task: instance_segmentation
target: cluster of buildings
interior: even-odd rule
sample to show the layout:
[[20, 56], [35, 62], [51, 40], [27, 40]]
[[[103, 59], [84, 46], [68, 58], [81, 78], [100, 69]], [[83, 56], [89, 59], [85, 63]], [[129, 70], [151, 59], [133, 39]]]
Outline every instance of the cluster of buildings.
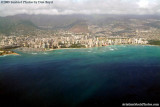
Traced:
[[148, 42], [146, 39], [142, 38], [134, 38], [113, 36], [109, 37], [99, 37], [93, 36], [89, 34], [78, 34], [68, 33], [70, 32], [64, 33], [63, 31], [63, 35], [61, 32], [61, 35], [55, 35], [47, 37], [41, 36], [6, 36], [2, 36], [1, 39], [0, 43], [0, 47], [13, 46], [27, 47], [31, 48], [40, 49], [48, 49], [65, 48], [69, 48], [73, 45], [79, 45], [87, 48], [96, 47], [112, 45], [129, 44], [147, 44]]
[[160, 40], [160, 26], [159, 24], [160, 20], [152, 20], [146, 19], [142, 20], [138, 19], [130, 19], [126, 20], [122, 20], [118, 21], [119, 20], [115, 21], [115, 20], [108, 23], [102, 26], [100, 25], [89, 25], [88, 29], [92, 32], [92, 34], [99, 36], [123, 36], [133, 38], [133, 37], [136, 38], [147, 38], [147, 40]]
[[[88, 33], [77, 33], [61, 29], [57, 30], [43, 30], [37, 29], [31, 32], [25, 31], [28, 32], [24, 35], [23, 31], [13, 32], [9, 35], [11, 36], [7, 36], [0, 34], [0, 48], [5, 47], [12, 46], [29, 47], [29, 48], [42, 50], [46, 49], [67, 48], [72, 48], [77, 46], [77, 48], [82, 47], [90, 48], [91, 47], [98, 47], [112, 45], [130, 44], [135, 45], [137, 44], [142, 45], [148, 44], [148, 41], [153, 40], [160, 40], [160, 30], [158, 25], [157, 24], [160, 20], [154, 19], [156, 20], [150, 19], [143, 20], [137, 19], [128, 19], [126, 20], [113, 20], [109, 22], [105, 23], [106, 22], [105, 20], [103, 24], [88, 24]], [[76, 29], [81, 29], [81, 27], [77, 27]]]

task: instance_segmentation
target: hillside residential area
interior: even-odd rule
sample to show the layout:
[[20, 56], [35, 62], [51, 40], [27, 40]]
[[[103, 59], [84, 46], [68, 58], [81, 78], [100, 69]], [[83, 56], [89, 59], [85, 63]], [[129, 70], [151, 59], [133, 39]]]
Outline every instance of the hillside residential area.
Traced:
[[[0, 31], [0, 48], [5, 49], [17, 47], [27, 47], [20, 50], [26, 50], [43, 51], [51, 49], [70, 48], [85, 48], [98, 47], [112, 45], [124, 45], [122, 44], [131, 45], [148, 45], [146, 44], [156, 45], [159, 44], [160, 36], [160, 27], [159, 23], [160, 19], [153, 17], [144, 18], [141, 16], [131, 16], [126, 18], [126, 16], [110, 16], [100, 15], [97, 19], [97, 16], [91, 16], [93, 17], [87, 15], [82, 17], [81, 15], [72, 16], [69, 15], [65, 17], [61, 16], [47, 16], [43, 15], [38, 16], [34, 15], [17, 15], [15, 16], [1, 17], [0, 23], [4, 24], [0, 27], [2, 28]], [[45, 23], [42, 20], [50, 20]], [[58, 18], [61, 21], [57, 22]], [[156, 40], [156, 44], [155, 43]]]

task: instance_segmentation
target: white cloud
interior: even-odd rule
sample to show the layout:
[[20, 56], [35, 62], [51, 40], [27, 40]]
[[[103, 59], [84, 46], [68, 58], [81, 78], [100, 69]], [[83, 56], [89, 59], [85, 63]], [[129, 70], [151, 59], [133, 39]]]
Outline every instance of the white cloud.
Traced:
[[145, 0], [142, 0], [138, 2], [139, 7], [142, 8], [148, 8], [149, 6], [149, 2]]
[[[57, 14], [55, 15], [64, 14], [159, 14], [160, 12], [160, 1], [158, 0], [53, 0], [53, 4], [4, 4], [0, 3], [0, 16], [5, 16], [10, 15], [21, 14], [25, 13], [26, 14]], [[16, 0], [11, 0], [14, 1], [18, 1]], [[34, 0], [29, 0], [32, 1], [36, 1]], [[4, 0], [0, 0], [0, 2], [2, 1]], [[36, 0], [39, 1], [41, 1], [40, 0]]]

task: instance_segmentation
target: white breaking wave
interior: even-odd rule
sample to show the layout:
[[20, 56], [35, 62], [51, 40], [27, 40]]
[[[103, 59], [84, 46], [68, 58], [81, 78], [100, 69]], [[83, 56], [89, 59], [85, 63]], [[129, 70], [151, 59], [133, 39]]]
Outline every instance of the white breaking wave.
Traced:
[[110, 50], [113, 51], [115, 50], [111, 48]]
[[45, 54], [49, 54], [47, 53], [42, 53]]
[[127, 47], [123, 45], [122, 45], [122, 47]]
[[1, 57], [6, 57], [8, 55], [2, 55], [4, 56], [0, 56]]
[[38, 53], [32, 53], [30, 54], [36, 55]]

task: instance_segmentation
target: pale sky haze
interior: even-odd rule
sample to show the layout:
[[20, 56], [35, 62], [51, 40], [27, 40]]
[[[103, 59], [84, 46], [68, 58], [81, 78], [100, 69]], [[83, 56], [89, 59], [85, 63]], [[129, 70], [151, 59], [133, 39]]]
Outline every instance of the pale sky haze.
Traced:
[[[0, 3], [0, 16], [5, 16], [19, 14], [47, 14], [52, 15], [71, 14], [134, 14], [138, 15], [151, 14], [160, 14], [160, 0], [53, 0], [53, 4], [4, 4]], [[39, 0], [29, 0], [31, 1], [39, 1]], [[5, 0], [0, 0], [0, 1], [4, 1]], [[16, 0], [11, 0], [14, 1], [18, 1]]]

